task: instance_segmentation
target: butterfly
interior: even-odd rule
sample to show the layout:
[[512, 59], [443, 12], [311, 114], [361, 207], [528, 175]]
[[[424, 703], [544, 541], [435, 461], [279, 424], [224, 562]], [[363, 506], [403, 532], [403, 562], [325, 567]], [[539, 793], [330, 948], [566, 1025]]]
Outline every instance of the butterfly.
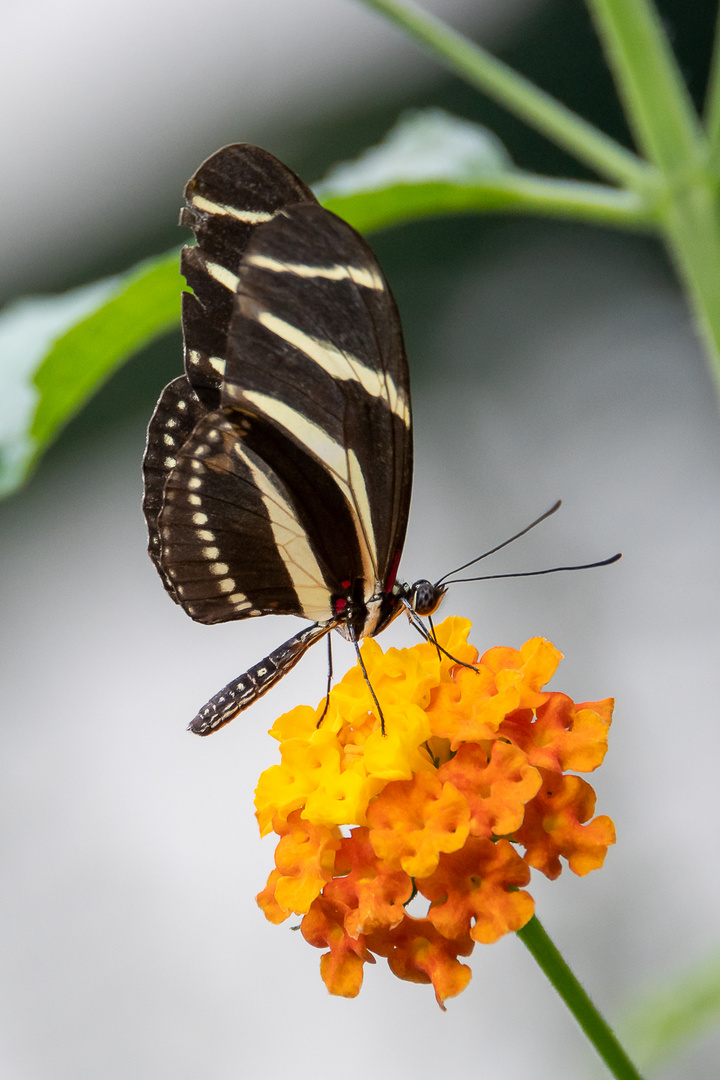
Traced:
[[321, 206], [307, 186], [273, 155], [253, 145], [237, 144], [224, 147], [204, 162], [188, 183], [180, 223], [192, 229], [198, 245], [183, 248], [180, 267], [190, 289], [182, 295], [185, 374], [165, 387], [149, 426], [144, 463], [144, 510], [149, 536], [149, 553], [169, 594], [194, 621], [209, 624], [279, 613], [303, 616], [312, 623], [220, 691], [198, 712], [189, 729], [202, 736], [216, 731], [272, 687], [314, 644], [334, 629], [354, 644], [379, 633], [404, 609], [414, 616], [433, 613], [447, 587], [422, 580], [410, 586], [397, 579], [410, 505], [413, 451], [409, 374], [399, 315], [393, 295], [369, 246], [351, 226]]

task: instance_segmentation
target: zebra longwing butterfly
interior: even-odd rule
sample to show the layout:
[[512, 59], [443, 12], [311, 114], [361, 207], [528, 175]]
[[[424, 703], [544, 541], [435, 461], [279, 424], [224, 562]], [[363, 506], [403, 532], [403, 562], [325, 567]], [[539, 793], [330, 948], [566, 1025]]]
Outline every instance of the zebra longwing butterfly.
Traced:
[[192, 292], [183, 292], [184, 374], [165, 387], [150, 424], [144, 461], [144, 510], [149, 532], [149, 552], [170, 595], [194, 620], [208, 624], [272, 614], [293, 614], [311, 619], [313, 623], [218, 693], [200, 710], [189, 729], [209, 735], [246, 708], [295, 665], [308, 648], [334, 628], [354, 643], [380, 632], [404, 607], [424, 615], [436, 608], [446, 588], [423, 581], [409, 586], [396, 581], [410, 505], [413, 451], [408, 367], [395, 300], [370, 249], [354, 228], [323, 208], [299, 178], [265, 150], [242, 144], [225, 147], [208, 159], [188, 183], [180, 223], [193, 229], [198, 245], [182, 249], [181, 269]]

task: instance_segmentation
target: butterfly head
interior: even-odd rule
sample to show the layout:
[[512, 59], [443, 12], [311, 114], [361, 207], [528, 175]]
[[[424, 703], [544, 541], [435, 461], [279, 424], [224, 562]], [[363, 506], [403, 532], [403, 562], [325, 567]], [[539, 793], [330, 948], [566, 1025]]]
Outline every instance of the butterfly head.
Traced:
[[408, 602], [413, 611], [420, 616], [428, 616], [433, 614], [439, 606], [447, 590], [447, 585], [434, 584], [427, 580], [422, 579], [415, 582], [408, 590]]

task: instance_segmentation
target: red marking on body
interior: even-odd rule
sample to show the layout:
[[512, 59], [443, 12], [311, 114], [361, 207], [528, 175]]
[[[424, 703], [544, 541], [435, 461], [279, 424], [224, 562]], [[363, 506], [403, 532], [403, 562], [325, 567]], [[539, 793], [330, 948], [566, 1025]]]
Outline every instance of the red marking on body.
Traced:
[[398, 551], [394, 557], [384, 584], [384, 592], [390, 592], [396, 580], [401, 555], [401, 551]]

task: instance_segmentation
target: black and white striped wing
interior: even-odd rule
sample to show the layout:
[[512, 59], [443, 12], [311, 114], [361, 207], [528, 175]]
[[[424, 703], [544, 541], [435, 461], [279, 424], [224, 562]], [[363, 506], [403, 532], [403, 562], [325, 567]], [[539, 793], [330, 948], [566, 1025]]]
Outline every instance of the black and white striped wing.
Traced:
[[[345, 603], [366, 601], [391, 588], [404, 538], [410, 498], [412, 447], [407, 366], [395, 302], [367, 245], [352, 228], [319, 206], [307, 187], [270, 155], [254, 147], [232, 146], [218, 152], [200, 168], [186, 190], [188, 205], [180, 220], [194, 229], [199, 247], [183, 249], [182, 269], [193, 292], [183, 295], [186, 376], [165, 389], [150, 427], [145, 462], [145, 510], [150, 536], [150, 552], [169, 592], [196, 621], [211, 623], [270, 613], [299, 614], [321, 623], [342, 623]], [[372, 619], [358, 628], [373, 633]]]
[[[179, 221], [193, 229], [199, 246], [183, 248], [180, 266], [193, 293], [183, 292], [183, 318], [185, 377], [175, 380], [163, 391], [150, 424], [143, 466], [144, 482], [143, 508], [149, 532], [149, 552], [169, 594], [188, 611], [199, 609], [197, 603], [178, 596], [170, 567], [177, 578], [175, 560], [180, 546], [188, 552], [189, 535], [186, 527], [180, 544], [169, 526], [168, 542], [173, 541], [174, 556], [163, 546], [158, 519], [165, 494], [166, 483], [178, 464], [178, 456], [198, 423], [206, 414], [219, 408], [229, 325], [235, 300], [226, 287], [228, 276], [235, 276], [244, 251], [255, 227], [271, 219], [281, 207], [307, 200], [315, 202], [314, 196], [295, 174], [266, 151], [248, 144], [226, 146], [204, 162], [185, 188], [186, 204]], [[172, 487], [176, 492], [187, 463], [182, 456], [179, 473], [174, 476]], [[231, 605], [220, 618], [238, 618]], [[195, 447], [189, 443], [186, 454], [192, 456]], [[206, 529], [197, 534], [199, 541], [210, 531]]]
[[327, 571], [315, 551], [297, 509], [296, 498], [285, 481], [253, 448], [253, 420], [242, 423], [222, 412], [207, 413], [193, 429], [165, 483], [163, 504], [158, 521], [162, 550], [161, 563], [185, 611], [199, 622], [212, 623], [273, 613], [303, 615], [314, 621], [327, 621], [333, 617]]
[[234, 303], [232, 283], [236, 281], [241, 258], [256, 227], [270, 220], [285, 206], [305, 202], [317, 203], [312, 193], [293, 172], [266, 151], [246, 143], [226, 146], [206, 160], [186, 186], [185, 195], [187, 206], [181, 211], [180, 224], [193, 229], [198, 246], [184, 248], [181, 257], [181, 271], [193, 293], [182, 293], [185, 372], [197, 393], [210, 409], [216, 408], [219, 401], [218, 392], [224, 372], [227, 334]]
[[399, 318], [393, 296], [367, 244], [350, 226], [317, 204], [289, 207], [253, 233], [240, 266], [235, 309], [230, 328], [222, 400], [224, 408], [255, 419], [253, 446], [266, 462], [288, 480], [312, 547], [329, 571], [334, 592], [341, 593], [343, 584], [363, 579], [365, 599], [392, 585], [406, 529], [411, 486], [412, 444], [408, 371]]
[[180, 602], [173, 583], [164, 566], [162, 544], [158, 519], [163, 502], [165, 487], [168, 478], [177, 465], [178, 455], [191, 435], [197, 423], [207, 411], [184, 375], [165, 386], [149, 425], [143, 467], [144, 490], [143, 508], [149, 535], [148, 550], [168, 592], [176, 602]]

